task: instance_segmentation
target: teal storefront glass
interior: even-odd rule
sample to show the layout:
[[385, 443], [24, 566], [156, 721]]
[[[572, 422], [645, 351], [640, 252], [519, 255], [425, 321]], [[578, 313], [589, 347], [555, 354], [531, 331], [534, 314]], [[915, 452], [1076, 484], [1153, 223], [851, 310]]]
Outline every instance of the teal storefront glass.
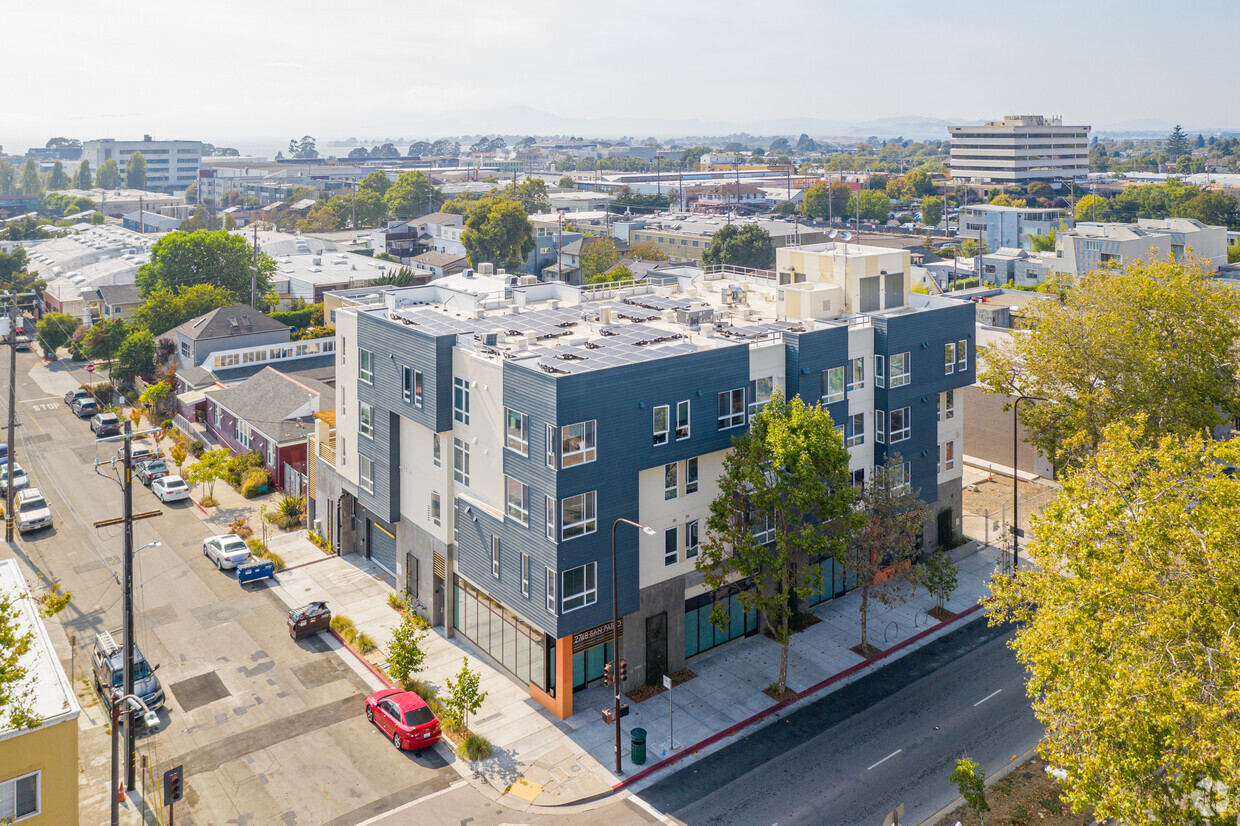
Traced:
[[604, 674], [604, 666], [613, 660], [613, 645], [611, 641], [573, 654], [573, 687], [575, 691], [585, 688], [589, 683], [602, 678]]
[[718, 602], [727, 614], [728, 621], [723, 628], [716, 627], [710, 619], [717, 594], [706, 594], [686, 601], [685, 634], [685, 647], [686, 657], [691, 657], [734, 639], [755, 634], [758, 629], [758, 615], [756, 610], [745, 611], [738, 594], [747, 588], [730, 586], [717, 593]]
[[494, 662], [511, 673], [523, 682], [531, 682], [545, 690], [555, 671], [548, 668], [549, 658], [554, 656], [554, 641], [548, 639], [545, 633], [526, 624], [512, 612], [469, 583], [457, 578], [455, 582], [455, 597], [453, 609], [453, 627], [473, 644], [487, 653]]

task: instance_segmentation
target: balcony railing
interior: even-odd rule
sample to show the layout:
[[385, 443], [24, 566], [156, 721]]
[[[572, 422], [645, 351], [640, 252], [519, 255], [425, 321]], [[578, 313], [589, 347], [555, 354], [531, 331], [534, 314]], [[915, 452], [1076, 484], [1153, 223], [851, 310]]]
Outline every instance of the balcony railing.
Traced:
[[333, 440], [318, 444], [318, 456], [333, 466], [336, 466], [336, 443], [334, 439]]

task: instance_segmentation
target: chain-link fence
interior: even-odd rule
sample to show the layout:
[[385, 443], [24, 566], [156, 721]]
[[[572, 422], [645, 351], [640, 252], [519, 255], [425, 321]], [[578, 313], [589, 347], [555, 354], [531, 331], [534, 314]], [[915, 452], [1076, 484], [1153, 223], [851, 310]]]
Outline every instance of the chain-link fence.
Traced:
[[[1010, 553], [1013, 515], [1011, 482], [1006, 482], [1006, 496], [983, 496], [973, 497], [987, 507], [972, 510], [968, 507], [970, 497], [966, 494], [963, 515], [963, 530], [966, 536], [1006, 553], [1000, 555], [1000, 559]], [[1058, 492], [1057, 488], [1029, 483], [1020, 485], [1022, 495], [1019, 506], [1019, 521], [1025, 544], [1030, 540], [1033, 518]]]

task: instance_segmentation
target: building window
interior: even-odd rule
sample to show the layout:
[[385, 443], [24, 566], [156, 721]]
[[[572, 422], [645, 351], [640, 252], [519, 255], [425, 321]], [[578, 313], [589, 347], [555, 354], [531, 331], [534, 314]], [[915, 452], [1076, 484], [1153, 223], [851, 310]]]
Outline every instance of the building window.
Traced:
[[849, 373], [847, 387], [847, 391], [851, 392], [857, 390], [864, 389], [865, 385], [865, 357], [852, 358], [849, 364]]
[[865, 468], [861, 468], [851, 472], [853, 487], [859, 490], [864, 490], [865, 480]]
[[562, 610], [566, 613], [593, 604], [597, 601], [597, 584], [596, 573], [597, 563], [593, 562], [564, 572], [563, 577], [563, 587]]
[[874, 371], [875, 377], [875, 386], [878, 388], [884, 388], [886, 385], [886, 360], [885, 356], [879, 355], [874, 355], [874, 361], [875, 367]]
[[911, 419], [909, 406], [890, 411], [889, 443], [893, 444], [911, 438]]
[[277, 449], [274, 441], [268, 440], [266, 448], [267, 460], [267, 464], [275, 469], [277, 458]]
[[679, 464], [674, 462], [664, 465], [664, 496], [665, 500], [671, 500], [677, 498], [679, 494], [678, 473]]
[[686, 460], [685, 485], [685, 491], [686, 495], [699, 491], [698, 462], [698, 457], [692, 457]]
[[833, 403], [845, 400], [845, 371], [843, 367], [836, 367], [821, 371], [821, 399], [823, 403]]
[[653, 444], [657, 446], [665, 444], [669, 441], [669, 405], [654, 406], [653, 413]]
[[222, 409], [218, 404], [213, 408], [214, 414], [214, 423], [217, 428], [222, 427]]
[[368, 350], [359, 347], [359, 379], [364, 382], [369, 384], [373, 384], [373, 354]]
[[437, 526], [441, 526], [442, 510], [441, 495], [437, 492], [432, 492], [430, 502], [429, 513], [428, 515], [431, 522]]
[[565, 498], [561, 503], [561, 539], [565, 540], [593, 533], [597, 530], [596, 501], [596, 491], [592, 491]]
[[945, 374], [953, 374], [956, 368], [956, 345], [950, 342], [945, 344], [944, 355], [944, 366]]
[[492, 535], [491, 540], [491, 566], [493, 579], [500, 579], [500, 537], [497, 535]]
[[940, 464], [939, 471], [940, 473], [954, 469], [955, 459], [954, 441], [949, 440], [940, 446]]
[[875, 410], [875, 442], [879, 444], [886, 444], [886, 412], [881, 410]]
[[957, 342], [957, 370], [962, 372], [968, 370], [968, 345], [967, 340], [961, 340]]
[[41, 810], [40, 795], [41, 772], [37, 771], [20, 777], [0, 782], [0, 821], [11, 823], [27, 817], [39, 814]]
[[359, 486], [368, 493], [374, 494], [374, 482], [373, 461], [368, 457], [359, 454]]
[[469, 407], [470, 403], [468, 382], [464, 379], [459, 377], [453, 377], [453, 386], [454, 420], [463, 424], [468, 425], [470, 421], [469, 414]]
[[764, 407], [769, 401], [772, 394], [774, 381], [773, 377], [765, 377], [754, 380], [754, 401], [750, 404], [749, 415], [754, 415]]
[[681, 440], [689, 438], [690, 434], [690, 401], [687, 400], [678, 402], [677, 406], [676, 425], [676, 439]]
[[530, 596], [530, 560], [528, 554], [522, 552], [520, 558], [521, 590], [522, 596], [528, 599]]
[[762, 544], [766, 544], [775, 540], [775, 524], [771, 514], [767, 513], [759, 515], [755, 512], [750, 514], [751, 532], [756, 541]]
[[745, 407], [746, 392], [744, 388], [740, 388], [718, 394], [718, 430], [728, 429], [744, 425], [746, 420]]
[[432, 433], [432, 459], [434, 467], [441, 467], [442, 462], [441, 439], [440, 434], [436, 433]]
[[414, 395], [413, 400], [416, 407], [423, 408], [423, 373], [420, 371], [414, 371], [414, 385], [413, 389]]
[[698, 520], [694, 520], [685, 524], [685, 553], [686, 559], [691, 559], [696, 558], [699, 552], [699, 524]]
[[894, 354], [890, 356], [890, 366], [889, 387], [896, 388], [908, 385], [911, 381], [911, 375], [910, 371], [911, 365], [910, 353], [907, 352], [899, 354]]
[[347, 461], [346, 438], [343, 436], [339, 436], [339, 444], [338, 457], [340, 466], [347, 466]]
[[407, 366], [402, 366], [402, 390], [403, 400], [407, 403], [411, 402], [413, 397], [413, 372], [411, 368]]
[[949, 390], [940, 395], [940, 421], [953, 419], [954, 415], [954, 390]]
[[898, 494], [908, 492], [911, 486], [911, 463], [906, 461], [899, 466], [893, 476], [891, 488], [892, 492]]
[[848, 416], [847, 423], [845, 441], [845, 446], [850, 448], [864, 444], [865, 438], [865, 413], [858, 413]]
[[556, 615], [556, 573], [550, 568], [545, 568], [545, 585], [546, 597], [545, 606], [547, 611], [553, 615]]
[[470, 459], [468, 443], [462, 439], [453, 437], [454, 451], [453, 468], [455, 481], [466, 486], [470, 486]]
[[514, 519], [524, 526], [528, 525], [529, 511], [529, 486], [506, 475], [506, 492], [507, 512], [508, 516]]
[[546, 502], [545, 525], [545, 534], [547, 539], [554, 541], [556, 534], [556, 500], [550, 496], [546, 496]]
[[546, 438], [546, 444], [545, 448], [546, 452], [546, 466], [554, 469], [556, 466], [555, 441], [555, 429], [553, 425], [547, 423], [545, 432]]
[[524, 414], [506, 407], [506, 447], [511, 450], [523, 456], [528, 456], [528, 417]]
[[664, 561], [666, 567], [675, 564], [679, 558], [679, 542], [678, 527], [673, 527], [665, 530], [665, 538]]
[[564, 468], [592, 462], [596, 459], [596, 419], [585, 422], [577, 423], [561, 428], [561, 463]]
[[238, 419], [235, 423], [235, 432], [236, 440], [243, 446], [248, 449], [251, 447], [252, 437], [252, 428], [248, 423]]
[[358, 402], [359, 422], [359, 433], [363, 436], [373, 439], [373, 426], [372, 422], [373, 412], [371, 404]]

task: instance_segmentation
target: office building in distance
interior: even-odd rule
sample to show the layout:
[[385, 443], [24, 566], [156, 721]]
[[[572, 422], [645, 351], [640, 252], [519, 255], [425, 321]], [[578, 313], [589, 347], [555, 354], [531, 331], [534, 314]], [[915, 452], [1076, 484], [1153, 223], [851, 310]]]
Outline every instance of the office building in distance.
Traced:
[[1061, 118], [1036, 115], [1018, 115], [976, 126], [950, 126], [951, 149], [949, 165], [953, 179], [966, 179], [977, 183], [1022, 184], [1037, 180], [1072, 179], [1088, 174], [1089, 126], [1064, 125]]

